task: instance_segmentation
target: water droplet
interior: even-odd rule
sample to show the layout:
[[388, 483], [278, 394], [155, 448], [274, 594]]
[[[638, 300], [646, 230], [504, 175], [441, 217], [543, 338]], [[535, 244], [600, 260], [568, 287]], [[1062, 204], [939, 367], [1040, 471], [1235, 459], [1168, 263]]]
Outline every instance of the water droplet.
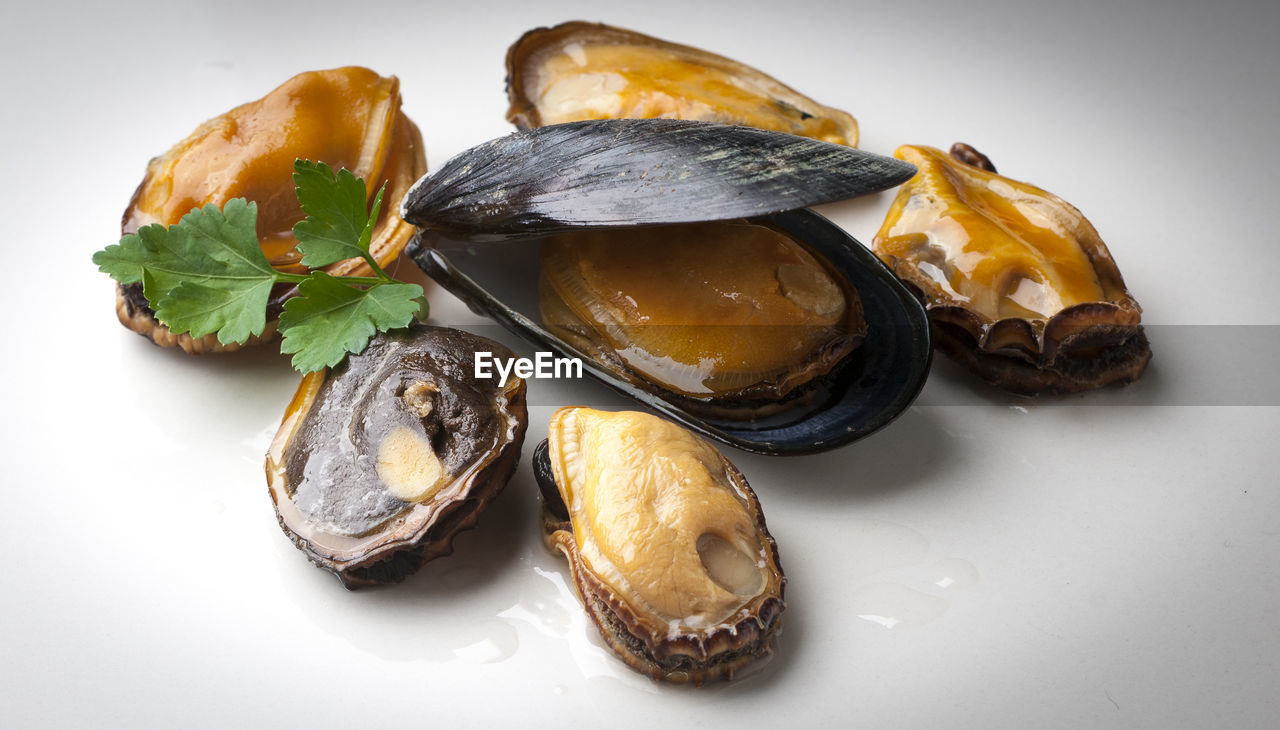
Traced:
[[944, 599], [926, 594], [898, 584], [878, 583], [859, 588], [853, 594], [851, 603], [854, 615], [861, 619], [892, 629], [917, 627], [939, 618], [946, 611], [948, 603]]
[[943, 589], [959, 589], [971, 587], [978, 582], [979, 578], [977, 568], [967, 561], [956, 558], [944, 558], [934, 563], [929, 570], [929, 582]]

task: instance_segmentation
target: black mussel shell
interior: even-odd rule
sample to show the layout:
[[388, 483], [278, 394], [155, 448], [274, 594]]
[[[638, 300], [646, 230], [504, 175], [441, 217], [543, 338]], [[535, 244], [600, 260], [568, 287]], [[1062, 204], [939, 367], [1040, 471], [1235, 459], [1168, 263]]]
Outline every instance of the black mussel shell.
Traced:
[[859, 292], [868, 328], [863, 342], [813, 398], [764, 418], [748, 421], [723, 420], [691, 414], [664, 398], [659, 388], [645, 389], [622, 379], [546, 329], [541, 324], [537, 298], [538, 245], [475, 246], [424, 229], [410, 243], [406, 250], [420, 268], [479, 314], [486, 315], [540, 349], [582, 359], [584, 370], [614, 389], [701, 434], [747, 451], [773, 455], [796, 455], [826, 451], [863, 438], [894, 420], [915, 398], [923, 386], [930, 368], [932, 348], [926, 312], [917, 300], [876, 256], [827, 219], [809, 210], [798, 210], [760, 218], [805, 242], [814, 252], [828, 259]]
[[563, 522], [569, 522], [571, 517], [555, 482], [549, 455], [549, 443], [547, 439], [543, 439], [534, 450], [533, 459], [533, 471], [536, 483], [538, 487], [544, 509], [550, 518]]
[[913, 164], [839, 145], [755, 128], [670, 119], [623, 119], [575, 122], [520, 131], [467, 150], [416, 183], [401, 202], [401, 216], [412, 224], [456, 238], [477, 241], [542, 235], [574, 229], [698, 222], [763, 216], [880, 191], [899, 185], [916, 174]]

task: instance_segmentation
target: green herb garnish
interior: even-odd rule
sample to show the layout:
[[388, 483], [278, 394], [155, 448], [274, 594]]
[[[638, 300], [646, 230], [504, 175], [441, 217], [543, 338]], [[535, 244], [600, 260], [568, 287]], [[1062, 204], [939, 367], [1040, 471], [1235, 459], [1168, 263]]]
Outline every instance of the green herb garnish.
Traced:
[[212, 204], [192, 210], [173, 226], [148, 225], [92, 256], [99, 269], [122, 284], [142, 283], [143, 293], [159, 320], [174, 333], [202, 337], [215, 332], [221, 344], [241, 343], [264, 331], [266, 307], [272, 287], [279, 282], [297, 284], [298, 295], [287, 300], [278, 325], [283, 338], [281, 352], [293, 354], [292, 366], [304, 373], [335, 366], [349, 353], [361, 353], [374, 333], [406, 326], [427, 309], [421, 286], [396, 281], [384, 273], [369, 251], [374, 225], [381, 207], [385, 183], [368, 209], [366, 183], [344, 168], [335, 175], [326, 163], [297, 160], [294, 166], [295, 191], [306, 218], [292, 228], [304, 265], [314, 269], [352, 258], [362, 258], [376, 275], [371, 277], [335, 277], [317, 270], [301, 275], [274, 270], [262, 252], [256, 232], [257, 205], [240, 198], [229, 200], [222, 210]]

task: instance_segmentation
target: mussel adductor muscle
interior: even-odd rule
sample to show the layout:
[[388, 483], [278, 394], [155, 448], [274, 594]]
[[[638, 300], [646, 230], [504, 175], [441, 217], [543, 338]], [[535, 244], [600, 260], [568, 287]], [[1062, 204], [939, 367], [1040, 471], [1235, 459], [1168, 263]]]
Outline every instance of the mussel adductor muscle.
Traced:
[[516, 466], [527, 422], [524, 382], [516, 377], [499, 386], [497, 378], [481, 379], [474, 377], [475, 352], [484, 351], [510, 358], [511, 352], [496, 342], [457, 330], [416, 325], [406, 331], [378, 334], [362, 354], [349, 356], [342, 366], [305, 376], [287, 411], [265, 461], [268, 485], [282, 528], [313, 563], [337, 575], [348, 588], [399, 581], [430, 559], [451, 553], [454, 534], [474, 526], [482, 509], [503, 489]]
[[768, 215], [885, 190], [910, 179], [916, 169], [910, 164], [838, 145], [760, 129], [672, 119], [619, 119], [576, 122], [520, 131], [465, 151], [413, 186], [402, 202], [402, 216], [410, 223], [454, 237], [480, 241], [542, 235], [570, 230], [725, 220]]
[[1020, 394], [1079, 392], [1113, 383], [1128, 383], [1140, 377], [1152, 355], [1140, 322], [1142, 309], [1127, 289], [1111, 254], [1092, 225], [1075, 207], [1043, 189], [996, 174], [988, 158], [967, 145], [956, 144], [949, 154], [931, 147], [901, 146], [895, 154], [917, 166], [920, 172], [901, 189], [873, 243], [877, 254], [922, 296], [934, 326], [937, 346], [987, 381]]
[[788, 133], [855, 147], [858, 140], [858, 122], [846, 112], [820, 104], [760, 71], [716, 54], [608, 25], [576, 21], [526, 32], [507, 52], [509, 110], [506, 118], [520, 127], [527, 128], [587, 119], [624, 118], [672, 118], [738, 124]]
[[771, 653], [781, 623], [786, 579], [758, 500], [739, 470], [708, 443], [680, 427], [653, 416], [635, 412], [605, 412], [575, 407], [561, 409], [552, 417], [547, 441], [536, 450], [534, 470], [542, 489], [544, 537], [548, 546], [566, 557], [574, 585], [587, 612], [615, 653], [633, 668], [655, 679], [698, 684], [732, 676], [743, 667]]
[[[242, 105], [207, 121], [161, 156], [151, 159], [144, 177], [123, 215], [122, 233], [129, 234], [148, 224], [174, 225], [193, 208], [211, 204], [220, 206], [239, 196], [258, 204], [258, 240], [270, 264], [292, 274], [305, 272], [291, 227], [304, 217], [294, 192], [293, 167], [297, 158], [326, 162], [335, 171], [344, 167], [365, 180], [370, 199], [385, 182], [387, 200], [398, 200], [426, 170], [425, 148], [418, 128], [402, 111], [398, 81], [358, 66], [300, 73], [259, 99]], [[173, 333], [155, 318], [138, 284], [117, 288], [117, 312], [122, 324], [162, 345], [179, 347], [194, 354], [238, 349], [241, 345], [220, 343], [214, 334], [199, 338]], [[370, 242], [370, 252], [381, 265], [386, 266], [398, 256], [414, 231], [390, 204], [384, 204]], [[246, 344], [272, 339], [283, 301], [296, 293], [296, 286], [280, 285], [272, 290], [266, 331]], [[364, 260], [352, 259], [323, 268], [333, 276], [372, 275]]]

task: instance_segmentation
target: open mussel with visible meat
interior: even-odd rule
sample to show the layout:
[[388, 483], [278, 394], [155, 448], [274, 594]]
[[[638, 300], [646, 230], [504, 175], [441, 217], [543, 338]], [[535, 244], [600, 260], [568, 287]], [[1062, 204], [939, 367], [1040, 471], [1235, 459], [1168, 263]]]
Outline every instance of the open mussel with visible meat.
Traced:
[[509, 108], [507, 120], [525, 128], [592, 119], [645, 118], [670, 118], [744, 125], [809, 137], [855, 147], [858, 140], [858, 122], [846, 112], [819, 104], [762, 72], [728, 58], [617, 27], [576, 21], [527, 32], [508, 49], [507, 62]]
[[[563, 234], [551, 237], [541, 246], [540, 317], [547, 329], [608, 366], [609, 370], [697, 415], [742, 421], [778, 412], [797, 399], [814, 397], [815, 386], [851, 353], [866, 332], [857, 292], [802, 242], [775, 227], [745, 221], [714, 221], [673, 226]], [[722, 122], [784, 132], [855, 146], [858, 126], [849, 114], [818, 105], [764, 74], [729, 59], [618, 28], [578, 21], [527, 32], [508, 50], [509, 119], [522, 128], [583, 119], [666, 118]]]
[[873, 243], [876, 251], [895, 272], [922, 294], [934, 327], [937, 346], [989, 382], [1021, 394], [1075, 392], [1138, 379], [1152, 356], [1140, 323], [1141, 309], [1128, 290], [1108, 249], [1092, 225], [1074, 206], [1039, 188], [997, 174], [987, 157], [960, 143], [949, 154], [931, 147], [901, 146], [895, 156], [916, 165], [920, 172], [901, 189]]
[[759, 502], [739, 470], [706, 441], [670, 422], [639, 412], [606, 412], [571, 406], [553, 414], [546, 441], [536, 450], [534, 470], [543, 496], [544, 537], [549, 547], [562, 553], [569, 563], [572, 580], [587, 612], [612, 650], [633, 668], [656, 679], [697, 684], [732, 676], [745, 666], [770, 653], [780, 627], [785, 583], [776, 544], [766, 527]]
[[[163, 155], [152, 160], [123, 217], [122, 232], [128, 235], [149, 224], [174, 225], [193, 208], [213, 204], [221, 207], [230, 199], [243, 197], [257, 205], [257, 233], [264, 254], [275, 268], [293, 273], [305, 273], [291, 228], [304, 217], [294, 192], [294, 159], [324, 161], [334, 170], [345, 168], [366, 181], [370, 198], [386, 183], [385, 199], [395, 201], [426, 171], [425, 153], [419, 129], [402, 113], [398, 80], [358, 66], [300, 73], [258, 100], [240, 106], [206, 122]], [[139, 283], [118, 287], [117, 314], [124, 325], [164, 346], [176, 346], [193, 353], [235, 350], [240, 345], [220, 343], [215, 335], [200, 337], [174, 333], [156, 320]], [[401, 219], [393, 205], [385, 205], [378, 217], [369, 250], [383, 267], [396, 258], [414, 231]], [[249, 343], [272, 339], [283, 302], [295, 293], [295, 287], [282, 285], [271, 293], [266, 330]], [[370, 276], [366, 262], [353, 258], [324, 268], [333, 276]]]
[[[822, 258], [784, 230], [756, 221], [714, 221], [707, 215], [704, 222], [633, 229], [565, 233], [550, 237], [542, 245], [539, 292], [542, 325], [624, 379], [699, 416], [741, 421], [778, 413], [798, 400], [814, 398], [818, 386], [859, 345], [866, 330], [857, 291]], [[666, 118], [734, 123], [854, 146], [858, 127], [848, 114], [816, 104], [760, 72], [725, 58], [618, 28], [575, 22], [527, 32], [508, 52], [510, 120], [525, 128], [583, 119]]]
[[[846, 147], [758, 129], [677, 120], [653, 119], [576, 122], [518, 132], [464, 152], [415, 186], [402, 202], [403, 217], [423, 229], [407, 250], [421, 268], [476, 310], [488, 314], [538, 346], [583, 359], [587, 372], [702, 433], [748, 450], [777, 454], [821, 451], [855, 440], [888, 423], [916, 396], [927, 372], [930, 348], [923, 309], [876, 257], [823, 217], [797, 208], [882, 190], [909, 178], [914, 168]], [[702, 226], [673, 226], [710, 220], [738, 222], [719, 226], [732, 236], [707, 236]], [[547, 238], [534, 245], [516, 240], [501, 246], [478, 245], [501, 239]], [[631, 264], [666, 267], [658, 271], [636, 271]], [[682, 285], [673, 273], [682, 267], [687, 280]], [[533, 273], [542, 270], [542, 294]]]
[[454, 535], [475, 525], [481, 511], [503, 489], [516, 466], [527, 423], [524, 380], [475, 377], [474, 362], [477, 351], [510, 358], [512, 353], [500, 344], [459, 330], [415, 325], [409, 329], [377, 335], [362, 354], [349, 356], [339, 367], [307, 374], [300, 384], [267, 455], [265, 473], [281, 527], [313, 563], [337, 575], [348, 588], [399, 581], [431, 559], [451, 553]]

